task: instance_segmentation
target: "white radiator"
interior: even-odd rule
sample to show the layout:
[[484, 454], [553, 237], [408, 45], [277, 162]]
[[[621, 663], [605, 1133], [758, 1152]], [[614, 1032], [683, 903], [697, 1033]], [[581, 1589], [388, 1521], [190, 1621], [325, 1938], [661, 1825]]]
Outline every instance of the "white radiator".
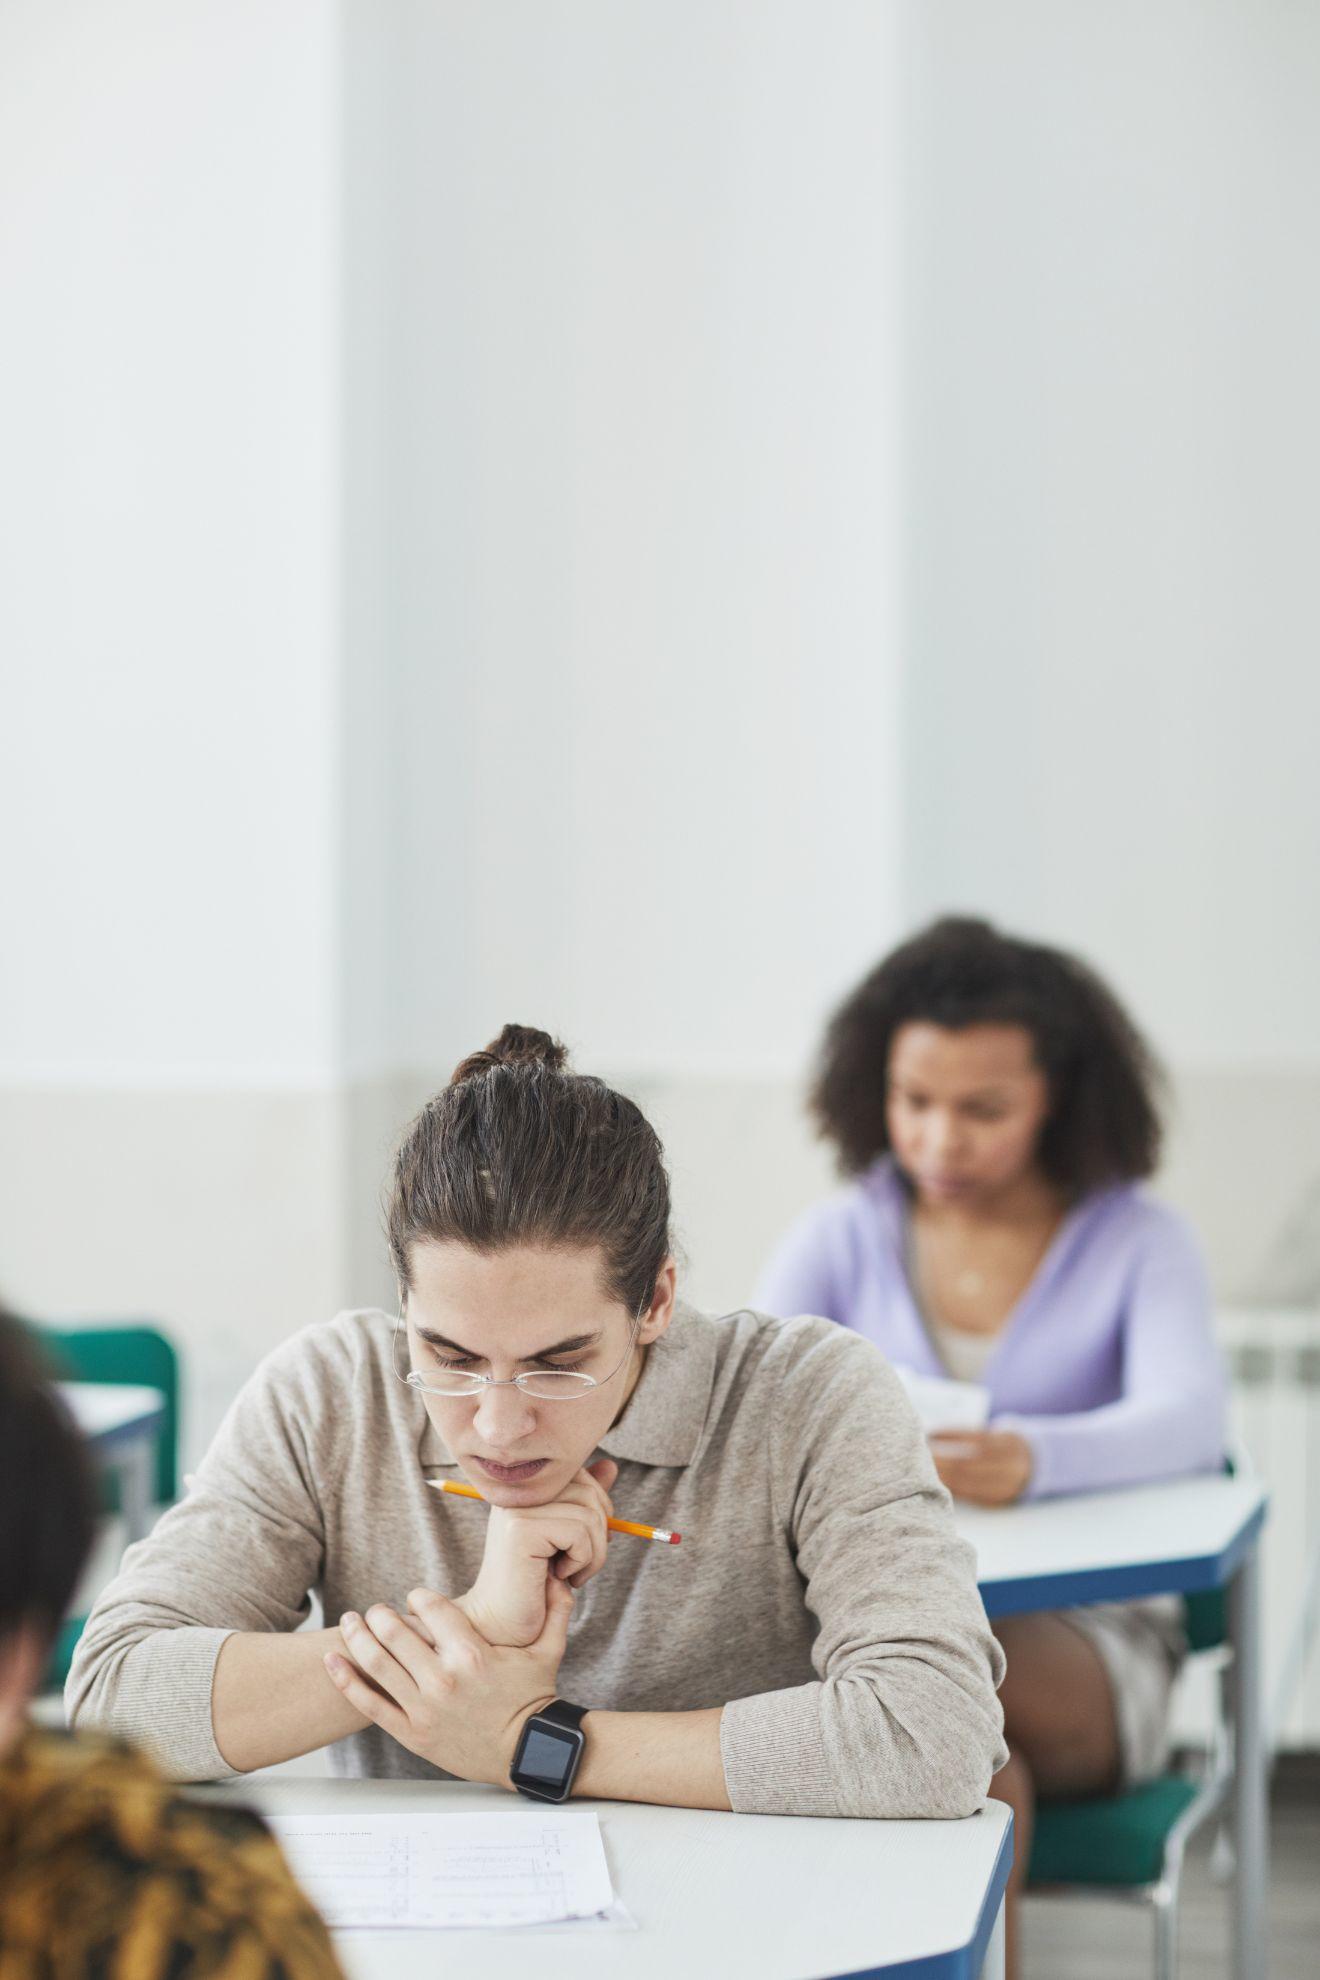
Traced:
[[[1305, 1592], [1320, 1544], [1320, 1311], [1245, 1309], [1219, 1313], [1216, 1326], [1232, 1379], [1231, 1428], [1237, 1460], [1270, 1487], [1271, 1505], [1263, 1542], [1264, 1636], [1267, 1723], [1278, 1746], [1285, 1749], [1320, 1748], [1320, 1641], [1313, 1641], [1298, 1670], [1296, 1658]], [[1199, 1738], [1208, 1720], [1211, 1676], [1194, 1662], [1185, 1680], [1173, 1717], [1176, 1738]], [[1288, 1698], [1276, 1725], [1281, 1685], [1291, 1675]]]

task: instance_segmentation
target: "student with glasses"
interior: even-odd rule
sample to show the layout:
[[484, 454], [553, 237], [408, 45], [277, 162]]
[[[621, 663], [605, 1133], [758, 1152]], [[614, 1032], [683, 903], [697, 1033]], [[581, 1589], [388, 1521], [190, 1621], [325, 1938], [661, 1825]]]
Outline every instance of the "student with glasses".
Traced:
[[[338, 1771], [379, 1776], [455, 1775], [561, 1800], [571, 1793], [674, 1804], [827, 1815], [961, 1816], [978, 1806], [1004, 1754], [995, 1688], [1003, 1668], [929, 1453], [899, 1384], [873, 1346], [823, 1320], [781, 1321], [746, 1312], [715, 1320], [677, 1304], [666, 1170], [657, 1136], [632, 1101], [566, 1066], [562, 1049], [543, 1033], [510, 1026], [489, 1050], [469, 1058], [405, 1133], [386, 1213], [401, 1314], [354, 1312], [296, 1335], [264, 1361], [234, 1405], [189, 1494], [130, 1555], [91, 1617], [67, 1690], [73, 1715], [137, 1734], [180, 1776], [218, 1778], [329, 1745]], [[661, 1546], [608, 1529], [618, 1515], [682, 1537]], [[433, 1489], [446, 1480], [477, 1490], [485, 1506]], [[318, 1593], [327, 1628], [297, 1631]]]

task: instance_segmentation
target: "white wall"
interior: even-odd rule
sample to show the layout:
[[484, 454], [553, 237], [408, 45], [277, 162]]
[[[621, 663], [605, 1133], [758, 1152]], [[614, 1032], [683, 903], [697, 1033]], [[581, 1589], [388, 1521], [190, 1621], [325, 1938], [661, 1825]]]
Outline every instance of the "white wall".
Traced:
[[971, 904], [1084, 950], [1116, 977], [1171, 1058], [1193, 1070], [1320, 1069], [1319, 611], [1312, 566], [1319, 532], [1320, 263], [1310, 251], [1320, 179], [1320, 10], [1267, 0], [1121, 0], [1103, 7], [1043, 0], [935, 0], [914, 11], [907, 73], [912, 207], [908, 293], [913, 472], [907, 903], [914, 915]]
[[1320, 912], [1320, 788], [1314, 739], [1320, 732], [1320, 606], [1312, 575], [1320, 500], [1313, 464], [1320, 446], [1320, 265], [1309, 251], [1320, 184], [1320, 11], [1271, 0], [1125, 0], [1103, 7], [1038, 0], [937, 0], [910, 11], [906, 81], [910, 206], [907, 306], [912, 571], [905, 783], [905, 903], [913, 921], [949, 907], [977, 909], [1085, 952], [1118, 984], [1174, 1069], [1178, 1100], [1165, 1187], [1201, 1225], [1219, 1289], [1233, 1299], [1320, 1297]]
[[0, 639], [7, 664], [0, 758], [7, 957], [0, 979], [0, 1287], [31, 1311], [154, 1310], [176, 1326], [216, 1397], [266, 1343], [342, 1301], [387, 1295], [374, 1204], [393, 1133], [430, 1084], [509, 1016], [560, 1029], [580, 1060], [635, 1086], [667, 1137], [693, 1292], [719, 1306], [742, 1299], [775, 1232], [829, 1177], [799, 1109], [804, 1064], [829, 1005], [913, 918], [966, 905], [1085, 948], [1119, 982], [1175, 1062], [1184, 1107], [1168, 1185], [1204, 1221], [1220, 1286], [1242, 1295], [1302, 1195], [1320, 1130], [1320, 959], [1313, 906], [1316, 610], [1302, 564], [1315, 530], [1317, 275], [1306, 253], [1316, 179], [1317, 15], [1288, 5], [748, 4], [619, 7], [602, 0], [298, 0], [12, 4], [0, 14], [0, 429]]
[[[798, 9], [422, 6], [146, 7], [88, 8], [16, 8], [5, 17], [6, 259], [20, 279], [3, 363], [16, 435], [2, 501], [31, 532], [1, 609], [21, 679], [7, 702], [9, 828], [52, 820], [14, 865], [25, 974], [6, 979], [8, 1067], [0, 1284], [33, 1312], [155, 1311], [183, 1337], [199, 1381], [195, 1428], [265, 1343], [345, 1299], [386, 1295], [374, 1206], [391, 1139], [406, 1111], [459, 1054], [515, 1013], [563, 1029], [587, 1064], [668, 1077], [683, 1230], [702, 1230], [707, 1127], [741, 1117], [715, 1100], [714, 1072], [794, 1117], [793, 1080], [829, 999], [897, 925], [899, 579], [894, 19], [840, 6], [824, 36]], [[721, 1219], [724, 1284], [739, 1285], [752, 1247]]]
[[0, 433], [0, 641], [5, 680], [0, 762], [6, 964], [0, 971], [0, 1078], [67, 1085], [304, 1084], [328, 1077], [334, 1042], [335, 877], [332, 863], [338, 495], [336, 44], [333, 11], [313, 0], [123, 0], [9, 0], [0, 16]]
[[406, 802], [399, 1049], [424, 1083], [511, 1015], [562, 1029], [580, 1056], [642, 1089], [666, 1124], [695, 1287], [722, 1302], [743, 1296], [780, 1214], [829, 1179], [799, 1111], [802, 1066], [832, 1000], [902, 927], [950, 906], [977, 907], [1093, 955], [1173, 1060], [1179, 1101], [1165, 1186], [1205, 1223], [1218, 1281], [1247, 1294], [1305, 1188], [1320, 1135], [1320, 921], [1310, 907], [1320, 803], [1310, 761], [1320, 690], [1302, 658], [1317, 629], [1301, 551], [1317, 518], [1301, 437], [1317, 427], [1315, 270], [1297, 254], [1320, 164], [1308, 112], [1320, 36], [1315, 17], [1284, 7], [938, 3], [904, 8], [403, 7], [396, 18], [398, 646]]
[[468, 3], [399, 9], [395, 455], [400, 515], [399, 653], [409, 722], [400, 772], [408, 797], [402, 1048], [413, 1065], [444, 1067], [511, 1016], [561, 1028], [588, 1060], [677, 1075], [793, 1075], [841, 984], [897, 930], [901, 623], [896, 15], [872, 4], [620, 7], [601, 0], [495, 7]]
[[267, 1346], [344, 1299], [343, 1107], [335, 1086], [340, 1031], [337, 811], [340, 640], [340, 57], [335, 10], [317, 0], [120, 0], [8, 0], [0, 16], [0, 662], [4, 671], [0, 729], [0, 1296], [35, 1315], [156, 1315], [187, 1348], [190, 1456], [240, 1376]]

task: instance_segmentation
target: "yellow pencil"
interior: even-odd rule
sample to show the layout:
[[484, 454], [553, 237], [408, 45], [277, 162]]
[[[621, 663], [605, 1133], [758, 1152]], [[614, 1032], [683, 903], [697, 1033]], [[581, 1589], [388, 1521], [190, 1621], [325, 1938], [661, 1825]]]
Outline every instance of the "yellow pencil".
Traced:
[[[607, 1527], [613, 1531], [667, 1544], [678, 1545], [682, 1535], [640, 1523], [611, 1518], [607, 1520]], [[484, 1496], [469, 1484], [447, 1479], [427, 1479], [426, 1483], [436, 1489], [469, 1499], [485, 1502]]]

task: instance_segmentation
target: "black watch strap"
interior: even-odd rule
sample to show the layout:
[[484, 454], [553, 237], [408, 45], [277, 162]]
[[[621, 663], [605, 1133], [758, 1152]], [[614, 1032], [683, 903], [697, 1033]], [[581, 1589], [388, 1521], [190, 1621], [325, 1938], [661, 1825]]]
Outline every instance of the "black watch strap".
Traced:
[[572, 1704], [564, 1700], [556, 1699], [543, 1709], [530, 1716], [545, 1719], [570, 1729], [577, 1729], [589, 1708]]

